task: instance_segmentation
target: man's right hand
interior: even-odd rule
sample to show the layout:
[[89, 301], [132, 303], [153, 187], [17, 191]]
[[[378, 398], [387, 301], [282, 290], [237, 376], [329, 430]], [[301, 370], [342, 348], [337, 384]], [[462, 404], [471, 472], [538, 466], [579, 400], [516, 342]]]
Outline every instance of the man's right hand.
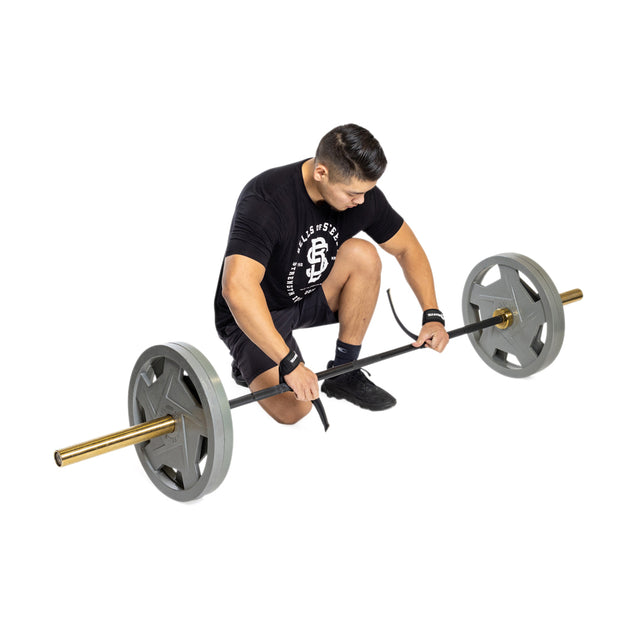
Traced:
[[297, 400], [304, 401], [313, 401], [319, 397], [319, 389], [318, 380], [316, 374], [308, 368], [302, 362], [289, 374], [284, 376], [284, 380], [289, 386], [295, 394]]

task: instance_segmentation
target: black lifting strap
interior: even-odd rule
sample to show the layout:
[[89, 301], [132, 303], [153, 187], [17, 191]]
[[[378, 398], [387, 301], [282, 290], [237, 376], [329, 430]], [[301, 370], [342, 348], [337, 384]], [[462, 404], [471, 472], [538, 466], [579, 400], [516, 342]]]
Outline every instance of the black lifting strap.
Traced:
[[[311, 402], [317, 411], [325, 431], [326, 432], [330, 426], [327, 415], [321, 400], [319, 397]], [[284, 382], [284, 378], [281, 373], [280, 378], [280, 385], [290, 390], [290, 387]]]
[[391, 310], [396, 321], [400, 327], [407, 335], [417, 341], [418, 336], [407, 329], [406, 327], [401, 321], [399, 317], [396, 312], [395, 308], [393, 304], [391, 296], [390, 289], [386, 291]]
[[321, 399], [317, 398], [311, 402], [316, 409], [326, 432], [330, 426], [328, 420], [327, 415], [323, 406]]

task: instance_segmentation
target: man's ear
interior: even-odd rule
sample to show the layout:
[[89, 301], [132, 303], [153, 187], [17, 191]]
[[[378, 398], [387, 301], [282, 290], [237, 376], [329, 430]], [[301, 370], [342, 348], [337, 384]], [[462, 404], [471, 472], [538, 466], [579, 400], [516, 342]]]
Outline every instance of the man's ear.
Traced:
[[328, 181], [329, 177], [329, 172], [328, 168], [323, 164], [319, 163], [315, 165], [313, 175], [314, 180], [318, 182], [324, 182]]

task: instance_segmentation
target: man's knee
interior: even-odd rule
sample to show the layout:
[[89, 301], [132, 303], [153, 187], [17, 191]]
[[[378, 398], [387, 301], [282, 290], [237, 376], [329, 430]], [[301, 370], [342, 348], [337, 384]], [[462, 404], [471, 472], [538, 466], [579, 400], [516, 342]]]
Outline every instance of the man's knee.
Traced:
[[[287, 392], [259, 401], [260, 406], [275, 420], [280, 424], [289, 425], [295, 424], [307, 415], [311, 410], [313, 405], [309, 402], [301, 401], [297, 400], [292, 392]], [[277, 385], [279, 381], [279, 375], [276, 367], [256, 377], [250, 386], [251, 391], [254, 392]]]
[[343, 259], [351, 264], [353, 268], [366, 271], [373, 274], [382, 272], [382, 263], [377, 249], [371, 242], [358, 238], [351, 238], [341, 245], [337, 255], [337, 260]]
[[259, 402], [263, 409], [277, 422], [284, 425], [294, 425], [307, 415], [311, 410], [313, 405], [309, 402], [297, 401], [291, 392]]

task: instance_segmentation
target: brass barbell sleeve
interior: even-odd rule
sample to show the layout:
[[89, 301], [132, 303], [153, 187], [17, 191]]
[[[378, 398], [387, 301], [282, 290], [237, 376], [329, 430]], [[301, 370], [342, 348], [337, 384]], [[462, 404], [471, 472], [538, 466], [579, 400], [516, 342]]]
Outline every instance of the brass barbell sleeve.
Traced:
[[61, 467], [93, 457], [121, 448], [142, 442], [166, 434], [171, 433], [175, 430], [176, 420], [169, 415], [161, 418], [134, 426], [128, 429], [56, 451], [54, 457], [57, 465]]
[[560, 294], [560, 296], [563, 306], [580, 300], [583, 298], [583, 292], [579, 289], [573, 289]]

